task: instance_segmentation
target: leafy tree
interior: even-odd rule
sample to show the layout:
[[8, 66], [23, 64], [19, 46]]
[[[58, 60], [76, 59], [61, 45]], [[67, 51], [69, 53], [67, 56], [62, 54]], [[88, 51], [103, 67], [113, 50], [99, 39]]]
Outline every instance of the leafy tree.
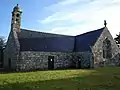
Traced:
[[118, 35], [115, 36], [117, 37], [113, 39], [115, 40], [117, 45], [119, 46], [120, 44], [120, 31]]
[[6, 44], [5, 39], [4, 37], [0, 36], [0, 49], [4, 49]]
[[3, 51], [5, 47], [6, 44], [5, 39], [4, 37], [0, 37], [0, 68], [3, 68], [3, 61], [4, 57], [3, 59], [4, 56]]

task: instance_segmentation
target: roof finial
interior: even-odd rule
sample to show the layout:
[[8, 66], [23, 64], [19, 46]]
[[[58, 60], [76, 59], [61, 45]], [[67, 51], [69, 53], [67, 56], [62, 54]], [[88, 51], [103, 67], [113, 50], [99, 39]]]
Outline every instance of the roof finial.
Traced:
[[17, 4], [17, 8], [19, 5], [20, 4]]
[[104, 22], [105, 28], [107, 24], [106, 20], [105, 19]]

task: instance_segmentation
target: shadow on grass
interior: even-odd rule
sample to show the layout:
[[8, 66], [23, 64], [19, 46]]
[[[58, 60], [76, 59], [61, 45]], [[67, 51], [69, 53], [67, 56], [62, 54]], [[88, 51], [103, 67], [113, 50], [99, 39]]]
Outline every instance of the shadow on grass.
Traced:
[[85, 76], [81, 76], [77, 75], [77, 76], [70, 78], [60, 79], [52, 80], [40, 81], [36, 81], [26, 82], [28, 81], [21, 83], [17, 82], [12, 84], [4, 81], [5, 84], [0, 86], [0, 90], [120, 90], [120, 71], [118, 70], [116, 70], [116, 73], [114, 69], [113, 70], [109, 69], [105, 69], [109, 71], [105, 72], [107, 71], [99, 69], [97, 71], [96, 69], [96, 72], [89, 74], [91, 75]]
[[86, 82], [84, 82], [85, 78], [86, 77], [73, 77], [75, 78], [61, 79], [53, 80], [39, 81], [33, 82], [35, 81], [31, 82], [33, 81], [24, 83], [18, 83], [10, 84], [6, 82], [5, 82], [6, 84], [2, 86], [0, 86], [0, 90], [83, 90], [84, 88], [88, 88], [88, 86]]
[[19, 73], [24, 73], [35, 72], [39, 71], [40, 72], [45, 71], [43, 72], [51, 71], [55, 72], [53, 71], [59, 71], [72, 70], [93, 70], [93, 68], [91, 68], [85, 69], [87, 68], [80, 69], [72, 68], [68, 68], [62, 69], [64, 68], [59, 68], [57, 69], [50, 70], [48, 69], [41, 69], [31, 70], [25, 71], [21, 71], [7, 70], [2, 69], [4, 70], [0, 70], [0, 74], [6, 74]]
[[84, 77], [80, 78], [81, 77], [75, 77], [77, 78], [62, 79], [56, 80], [42, 81], [32, 82], [20, 83], [8, 84], [1, 86], [0, 85], [0, 90], [120, 90], [120, 87], [117, 85], [111, 84], [113, 85], [107, 84], [109, 83], [103, 84], [95, 84], [100, 82], [92, 83], [86, 81], [88, 80]]

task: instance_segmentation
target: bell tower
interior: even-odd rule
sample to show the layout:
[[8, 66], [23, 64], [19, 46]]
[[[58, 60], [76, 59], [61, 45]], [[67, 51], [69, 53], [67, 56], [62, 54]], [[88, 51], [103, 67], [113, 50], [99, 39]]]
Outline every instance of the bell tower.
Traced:
[[21, 16], [22, 12], [18, 5], [18, 4], [13, 8], [12, 15], [11, 26], [11, 30], [15, 30], [16, 32], [20, 32], [21, 20]]

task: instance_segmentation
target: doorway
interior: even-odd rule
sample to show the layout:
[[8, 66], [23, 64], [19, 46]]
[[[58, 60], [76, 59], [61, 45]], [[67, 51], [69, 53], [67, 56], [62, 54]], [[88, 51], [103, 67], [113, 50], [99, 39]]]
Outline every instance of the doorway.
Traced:
[[76, 68], [80, 69], [81, 67], [81, 57], [77, 57]]
[[79, 59], [77, 62], [77, 67], [76, 68], [80, 69], [81, 67], [81, 61]]
[[51, 69], [49, 70], [54, 69], [54, 56], [48, 56], [48, 69]]
[[3, 49], [0, 49], [0, 68], [3, 68], [3, 62], [4, 56]]
[[8, 62], [9, 69], [11, 69], [11, 57], [10, 59], [9, 57]]

